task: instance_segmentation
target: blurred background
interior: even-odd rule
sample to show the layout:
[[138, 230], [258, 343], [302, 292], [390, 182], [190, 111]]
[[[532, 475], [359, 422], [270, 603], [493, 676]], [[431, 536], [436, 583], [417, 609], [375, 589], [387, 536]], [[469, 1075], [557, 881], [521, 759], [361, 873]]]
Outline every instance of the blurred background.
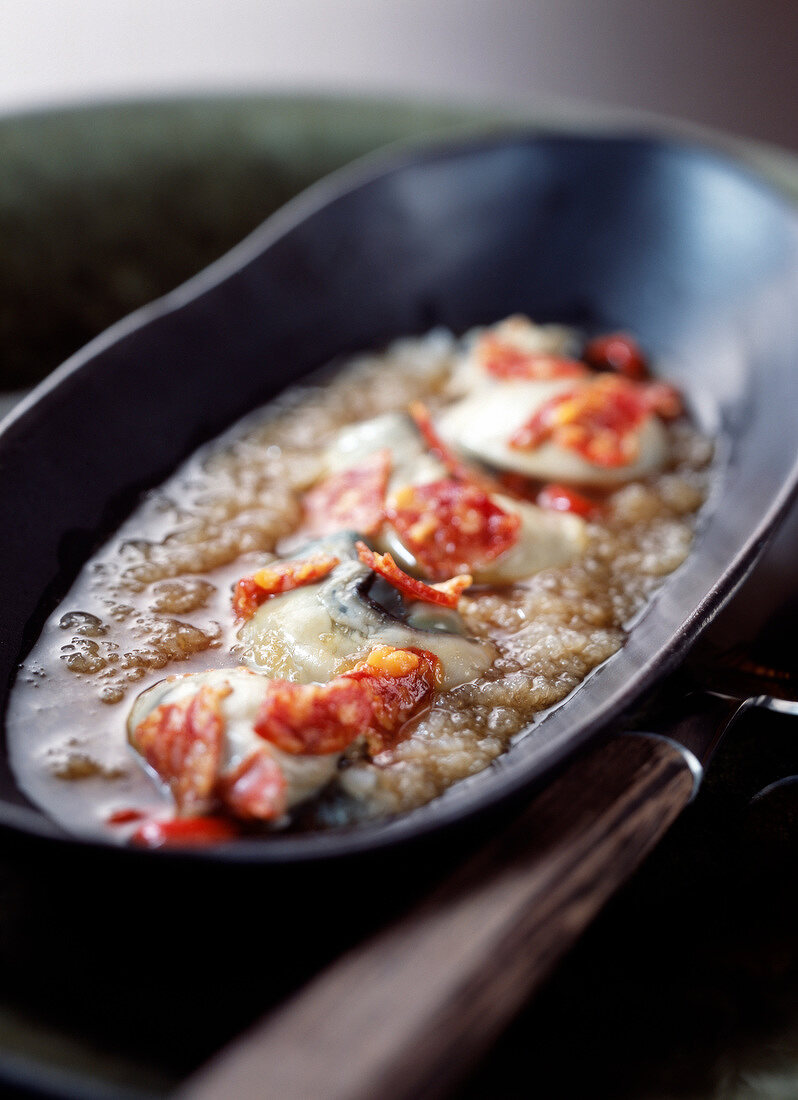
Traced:
[[224, 0], [2, 0], [0, 7], [0, 111], [68, 102], [170, 93], [227, 90], [313, 90], [403, 94], [447, 101], [525, 106], [562, 97], [661, 113], [798, 149], [795, 53], [798, 7], [792, 0]]

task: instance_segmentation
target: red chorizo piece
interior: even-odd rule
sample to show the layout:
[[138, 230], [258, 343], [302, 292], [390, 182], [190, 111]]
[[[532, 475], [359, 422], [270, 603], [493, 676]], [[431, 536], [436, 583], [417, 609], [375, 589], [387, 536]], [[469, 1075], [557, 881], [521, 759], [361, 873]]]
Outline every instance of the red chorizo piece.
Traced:
[[284, 681], [273, 681], [257, 715], [254, 728], [259, 735], [283, 751], [292, 754], [323, 754], [343, 751], [359, 736], [366, 736], [370, 744], [382, 748], [385, 738], [395, 737], [403, 724], [428, 702], [440, 680], [441, 671], [439, 658], [427, 651], [379, 646], [352, 669], [326, 684], [300, 684]]
[[600, 510], [600, 506], [594, 501], [568, 486], [554, 483], [549, 483], [542, 487], [537, 496], [536, 502], [538, 506], [547, 510], [560, 511], [566, 511], [586, 518]]
[[125, 808], [114, 811], [107, 816], [105, 820], [107, 825], [118, 826], [123, 826], [134, 822], [143, 820], [148, 815], [143, 811], [132, 807], [130, 808]]
[[151, 848], [174, 847], [205, 847], [211, 844], [234, 839], [241, 832], [234, 822], [226, 818], [209, 816], [187, 818], [176, 818], [168, 820], [151, 820], [146, 822], [135, 831], [131, 838], [131, 843], [136, 846]]
[[622, 332], [614, 332], [595, 337], [587, 343], [583, 351], [583, 357], [590, 366], [598, 370], [610, 370], [637, 381], [644, 380], [648, 375], [648, 365], [645, 355], [636, 340], [630, 334]]
[[[329, 683], [304, 685], [281, 680], [269, 681], [252, 729], [269, 744], [250, 752], [231, 772], [220, 773], [225, 722], [219, 705], [231, 688], [204, 685], [190, 698], [158, 706], [134, 729], [131, 741], [172, 790], [179, 816], [169, 821], [145, 821], [134, 833], [131, 843], [152, 847], [207, 844], [237, 835], [239, 829], [224, 817], [207, 816], [209, 811], [222, 807], [239, 820], [273, 821], [286, 811], [288, 787], [286, 776], [270, 745], [284, 752], [299, 755], [340, 753], [361, 735], [374, 754], [396, 742], [406, 721], [427, 704], [442, 678], [440, 660], [428, 651], [377, 646], [368, 657]], [[127, 810], [116, 815], [113, 823], [133, 822], [139, 814]]]
[[220, 766], [224, 728], [220, 702], [232, 691], [227, 684], [217, 687], [203, 685], [193, 697], [157, 706], [133, 731], [131, 741], [147, 762], [169, 787], [180, 815], [200, 814], [212, 805]]
[[638, 430], [645, 419], [653, 413], [665, 417], [677, 416], [682, 409], [677, 390], [659, 383], [640, 384], [618, 375], [602, 374], [588, 385], [556, 395], [545, 402], [511, 438], [510, 447], [523, 450], [533, 449], [548, 441], [576, 452], [593, 464], [608, 467], [626, 466], [636, 459], [639, 453]]
[[487, 493], [501, 491], [501, 487], [496, 480], [486, 473], [464, 462], [450, 449], [437, 432], [428, 409], [421, 401], [414, 401], [408, 406], [408, 410], [425, 442], [429, 450], [441, 463], [452, 478], [475, 486]]
[[427, 705], [440, 682], [442, 674], [441, 663], [435, 654], [418, 648], [398, 649], [385, 645], [375, 647], [366, 659], [342, 675], [354, 680], [367, 690], [372, 699], [372, 723], [365, 736], [370, 754], [375, 755], [401, 740], [401, 730], [405, 723]]
[[398, 566], [390, 553], [382, 554], [376, 553], [359, 540], [355, 545], [361, 561], [381, 576], [405, 596], [412, 600], [417, 600], [450, 608], [455, 608], [463, 591], [471, 585], [473, 579], [470, 574], [462, 574], [449, 578], [443, 583], [431, 586], [407, 574]]
[[498, 557], [517, 542], [521, 523], [519, 514], [506, 511], [493, 501], [490, 496], [477, 486], [452, 479], [442, 479], [428, 484], [403, 487], [389, 499], [386, 512], [388, 520], [425, 574], [436, 580], [442, 580], [455, 574], [473, 572]]
[[678, 389], [669, 383], [659, 382], [650, 382], [645, 385], [645, 397], [651, 412], [666, 420], [674, 419], [682, 415], [684, 408], [683, 400]]
[[546, 381], [570, 377], [581, 377], [589, 374], [585, 364], [571, 358], [547, 353], [526, 351], [492, 333], [486, 333], [479, 341], [476, 348], [476, 355], [483, 368], [492, 376], [502, 380]]
[[429, 409], [420, 401], [414, 401], [408, 406], [408, 410], [418, 429], [428, 449], [443, 465], [451, 476], [462, 480], [471, 481], [475, 473], [469, 466], [461, 461], [441, 438], [435, 427]]
[[372, 712], [370, 697], [360, 689], [359, 685], [349, 679], [337, 678], [326, 684], [302, 684], [281, 680], [272, 681], [267, 695], [261, 704], [254, 725], [256, 733], [286, 753], [319, 755], [341, 752], [370, 727]]
[[268, 598], [308, 584], [315, 583], [328, 575], [339, 562], [339, 558], [329, 555], [318, 555], [311, 558], [297, 561], [275, 562], [257, 571], [253, 576], [242, 578], [235, 586], [233, 596], [233, 609], [236, 616], [241, 619], [250, 619], [259, 606]]
[[[264, 820], [272, 820], [281, 816], [286, 809], [286, 780], [278, 763], [266, 747], [249, 755], [230, 773], [220, 774], [225, 725], [220, 702], [231, 690], [227, 685], [217, 688], [205, 684], [190, 698], [157, 706], [132, 733], [133, 744], [157, 773], [170, 787], [179, 815], [189, 817], [215, 808], [221, 801], [236, 817]], [[172, 826], [175, 842], [183, 836], [178, 826]], [[115, 824], [134, 819], [118, 814]]]
[[346, 530], [353, 530], [367, 537], [377, 533], [383, 521], [385, 496], [391, 467], [391, 451], [386, 447], [370, 456], [364, 463], [332, 475], [309, 490], [302, 499], [303, 519], [296, 534], [309, 538], [316, 538]]
[[224, 775], [219, 781], [218, 792], [226, 807], [239, 819], [272, 820], [280, 817], [286, 811], [286, 795], [287, 783], [281, 767], [268, 750], [252, 752], [231, 772]]

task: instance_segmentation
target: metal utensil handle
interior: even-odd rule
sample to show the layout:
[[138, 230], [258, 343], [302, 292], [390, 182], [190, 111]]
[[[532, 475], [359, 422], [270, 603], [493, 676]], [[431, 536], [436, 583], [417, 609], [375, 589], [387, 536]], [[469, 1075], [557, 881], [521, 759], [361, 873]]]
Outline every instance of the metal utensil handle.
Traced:
[[284, 1005], [229, 1047], [185, 1085], [179, 1095], [196, 1100], [233, 1096], [238, 1100], [279, 1097], [283, 1100], [416, 1100], [444, 1095], [474, 1064], [605, 903], [643, 859], [693, 795], [694, 775], [683, 752], [668, 740], [632, 734], [610, 740], [577, 760], [539, 795], [519, 819], [409, 915], [341, 958]]

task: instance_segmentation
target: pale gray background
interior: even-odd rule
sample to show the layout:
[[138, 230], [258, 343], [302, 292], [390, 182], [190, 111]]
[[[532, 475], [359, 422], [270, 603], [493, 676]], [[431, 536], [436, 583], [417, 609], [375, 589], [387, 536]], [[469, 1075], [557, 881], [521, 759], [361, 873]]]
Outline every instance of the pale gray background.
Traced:
[[535, 105], [561, 97], [645, 109], [798, 148], [798, 3], [791, 0], [125, 0], [0, 0], [0, 112], [60, 102], [196, 91], [272, 89], [384, 92], [490, 104]]

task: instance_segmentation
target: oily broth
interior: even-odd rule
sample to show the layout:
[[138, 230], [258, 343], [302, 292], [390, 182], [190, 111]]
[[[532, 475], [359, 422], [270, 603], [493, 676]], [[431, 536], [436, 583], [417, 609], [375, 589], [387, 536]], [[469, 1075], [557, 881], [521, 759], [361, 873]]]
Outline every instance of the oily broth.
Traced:
[[[194, 456], [162, 487], [148, 496], [119, 532], [89, 562], [55, 613], [20, 671], [7, 714], [11, 762], [23, 791], [70, 831], [123, 838], [125, 830], [105, 825], [108, 814], [127, 807], [163, 814], [172, 803], [126, 743], [125, 718], [135, 695], [166, 676], [236, 664], [236, 630], [230, 606], [231, 585], [266, 561], [299, 520], [301, 495], [319, 474], [322, 450], [343, 425], [405, 407], [416, 398], [435, 408], [453, 396], [456, 343], [448, 334], [434, 333], [423, 339], [400, 341], [381, 355], [362, 356], [320, 385], [295, 389]], [[473, 590], [459, 604], [468, 633], [494, 641], [498, 660], [482, 679], [437, 695], [431, 709], [414, 722], [409, 738], [369, 762], [354, 749], [343, 762], [338, 784], [300, 818], [318, 827], [406, 810], [425, 803], [455, 782], [488, 766], [537, 712], [562, 700], [588, 673], [622, 646], [627, 625], [661, 582], [688, 554], [697, 510], [704, 496], [710, 445], [682, 420], [668, 426], [673, 457], [667, 471], [608, 494], [601, 522], [589, 524], [587, 553], [568, 567], [546, 570], [508, 588]]]

